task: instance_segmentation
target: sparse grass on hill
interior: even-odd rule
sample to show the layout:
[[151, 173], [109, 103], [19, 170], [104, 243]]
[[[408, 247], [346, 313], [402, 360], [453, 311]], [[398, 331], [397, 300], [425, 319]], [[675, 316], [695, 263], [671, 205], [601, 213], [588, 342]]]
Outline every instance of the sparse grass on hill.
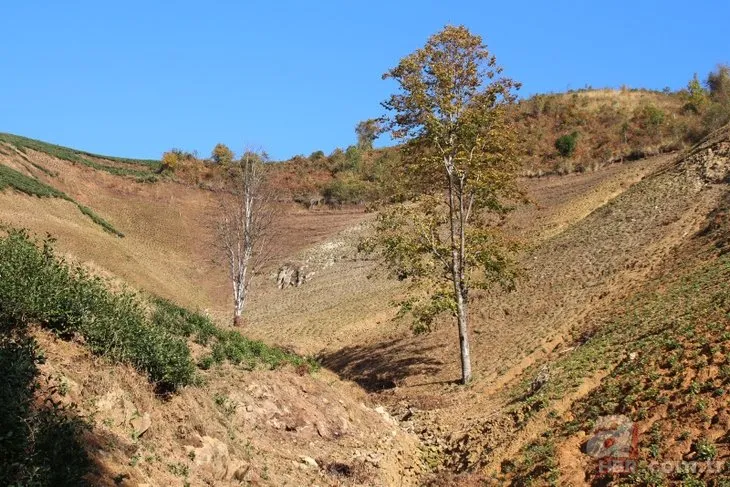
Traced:
[[[160, 161], [131, 159], [98, 155], [48, 143], [12, 134], [0, 133], [0, 142], [4, 142], [12, 145], [22, 152], [29, 149], [45, 153], [54, 157], [74, 163], [84, 165], [119, 176], [132, 176], [144, 181], [153, 181], [155, 178], [154, 174], [160, 167]], [[119, 166], [114, 166], [98, 162], [91, 159], [102, 159], [121, 164]]]
[[[661, 289], [635, 297], [626, 307], [622, 317], [602, 327], [581, 346], [552, 365], [557, 372], [545, 389], [526, 401], [534, 411], [548, 406], [555, 400], [578, 387], [584, 378], [599, 368], [621, 361], [599, 388], [572, 407], [573, 420], [564, 422], [556, 418], [548, 433], [522, 450], [520, 457], [503, 469], [512, 485], [551, 485], [556, 481], [558, 469], [554, 445], [581, 430], [589, 436], [598, 416], [624, 414], [639, 425], [641, 433], [638, 470], [623, 480], [631, 485], [667, 485], [671, 482], [696, 482], [690, 485], [727, 485], [730, 481], [730, 473], [718, 474], [698, 472], [665, 472], [649, 469], [649, 461], [704, 461], [728, 457], [725, 407], [730, 383], [730, 256], [724, 255], [670, 285], [666, 290]], [[612, 479], [592, 478], [593, 485], [628, 485], [619, 477]], [[553, 452], [536, 458], [533, 453], [538, 450]], [[712, 479], [726, 483], [704, 483]], [[581, 455], [577, 449], [571, 455]]]
[[124, 234], [118, 230], [91, 209], [77, 202], [64, 193], [34, 178], [25, 175], [13, 169], [0, 164], [0, 191], [7, 188], [11, 188], [29, 195], [44, 198], [42, 197], [59, 198], [68, 201], [76, 205], [81, 212], [106, 231], [119, 237], [124, 237]]
[[320, 367], [315, 361], [285, 351], [279, 348], [269, 346], [260, 341], [248, 339], [236, 330], [224, 330], [218, 327], [207, 317], [199, 313], [192, 312], [169, 301], [159, 298], [152, 298], [155, 309], [151, 319], [156, 325], [165, 329], [174, 335], [192, 339], [198, 344], [207, 346], [211, 349], [210, 353], [201, 358], [198, 364], [202, 369], [207, 369], [216, 364], [221, 364], [226, 361], [252, 369], [262, 364], [269, 368], [275, 368], [286, 363], [296, 366], [305, 366], [311, 370]]
[[[678, 149], [686, 142], [693, 143], [688, 138], [689, 129], [697, 124], [699, 118], [694, 114], [683, 111], [684, 97], [683, 93], [620, 89], [622, 90], [582, 90], [565, 93], [539, 94], [519, 102], [512, 113], [522, 139], [524, 172], [527, 176], [593, 170], [610, 163], [634, 159]], [[568, 149], [565, 136], [573, 133], [579, 134]]]

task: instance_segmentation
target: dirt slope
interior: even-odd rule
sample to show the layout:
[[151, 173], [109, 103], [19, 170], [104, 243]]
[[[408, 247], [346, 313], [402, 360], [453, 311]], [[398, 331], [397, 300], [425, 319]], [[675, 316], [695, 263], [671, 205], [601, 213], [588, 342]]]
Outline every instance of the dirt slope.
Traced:
[[293, 369], [249, 372], [232, 366], [214, 370], [205, 376], [205, 386], [188, 388], [164, 400], [155, 395], [152, 386], [132, 368], [110, 365], [92, 356], [82, 346], [54, 338], [46, 332], [35, 331], [47, 359], [41, 370], [44, 389], [57, 391], [51, 397], [58, 402], [78, 404], [78, 413], [92, 425], [83, 438], [96, 468], [90, 479], [93, 485], [107, 486], [168, 485], [246, 485], [296, 486], [308, 484], [329, 485], [411, 485], [419, 468], [416, 439], [399, 429], [387, 415], [379, 414], [362, 392], [341, 382], [328, 371], [299, 374]]
[[[427, 445], [426, 462], [459, 470], [486, 464], [511, 455], [540, 431], [539, 426], [517, 430], [514, 419], [503, 415], [512, 390], [533, 375], [536, 367], [569, 349], [574, 336], [599, 325], [607, 312], [663, 270], [664, 261], [701, 229], [727, 188], [719, 182], [723, 168], [705, 157], [709, 146], [692, 153], [693, 158], [664, 156], [616, 165], [594, 172], [525, 180], [525, 187], [536, 204], [515, 210], [506, 227], [529, 245], [520, 260], [525, 275], [514, 294], [486, 293], [474, 297], [472, 320], [475, 382], [465, 389], [452, 383], [458, 377], [455, 330], [446, 324], [429, 335], [412, 337], [408, 324], [394, 319], [393, 301], [403, 289], [355, 251], [356, 241], [370, 215], [360, 211], [308, 211], [289, 206], [281, 223], [276, 259], [305, 261], [316, 274], [303, 287], [277, 290], [270, 276], [262, 276], [255, 284], [255, 294], [246, 320], [247, 334], [306, 353], [319, 353], [326, 368], [372, 393], [368, 400], [357, 386], [346, 386], [327, 372], [313, 379], [293, 373], [226, 371], [211, 379], [207, 389], [185, 391], [165, 404], [117, 368], [99, 367], [77, 346], [45, 339], [42, 344], [50, 350], [51, 375], [61, 375], [83, 386], [74, 400], [96, 402], [110, 394], [130, 395], [135, 409], [151, 412], [153, 424], [201, 424], [197, 431], [177, 434], [165, 427], [130, 447], [124, 428], [109, 427], [121, 447], [109, 447], [103, 463], [138, 480], [150, 475], [163, 480], [185, 463], [196, 481], [205, 481], [185, 447], [204, 448], [207, 436], [225, 444], [234, 462], [247, 460], [263, 485], [338, 480], [301, 468], [297, 455], [302, 454], [353, 467], [357, 451], [374, 453], [366, 463], [372, 466], [379, 454], [401, 453], [405, 456], [367, 472], [374, 485], [394, 485], [407, 464], [417, 465], [415, 432]], [[106, 233], [72, 209], [71, 203], [56, 199], [40, 199], [7, 191], [0, 194], [0, 220], [57, 236], [59, 249], [104, 273], [188, 306], [207, 309], [222, 322], [228, 318], [229, 293], [224, 268], [215, 253], [211, 219], [215, 204], [212, 192], [167, 181], [145, 184], [27, 150], [27, 160], [48, 170], [33, 173], [83, 204], [92, 207], [127, 235], [123, 240]], [[175, 459], [140, 470], [133, 456], [152, 447], [165, 452], [150, 454]], [[403, 420], [400, 426], [390, 424], [358, 402], [384, 403]], [[1, 153], [0, 162], [29, 172], [16, 155]], [[248, 450], [234, 436], [239, 435], [264, 454], [246, 459]], [[599, 376], [570, 393], [576, 397], [586, 393], [603, 378]], [[340, 416], [349, 421], [352, 433], [339, 437], [332, 432], [343, 428]], [[286, 422], [296, 422], [298, 409], [306, 416], [301, 431]], [[268, 399], [273, 405], [255, 418]], [[209, 411], [224, 410], [213, 422]], [[200, 410], [204, 421], [188, 415]]]

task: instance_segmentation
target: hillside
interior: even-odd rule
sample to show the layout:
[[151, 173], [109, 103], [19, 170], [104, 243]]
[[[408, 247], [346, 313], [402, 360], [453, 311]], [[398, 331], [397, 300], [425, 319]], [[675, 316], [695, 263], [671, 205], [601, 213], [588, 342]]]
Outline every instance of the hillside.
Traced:
[[[508, 115], [520, 137], [522, 175], [529, 177], [592, 171], [615, 164], [678, 150], [696, 143], [709, 131], [727, 122], [726, 110], [715, 110], [723, 115], [715, 118], [711, 109], [701, 112], [689, 108], [689, 95], [686, 90], [675, 92], [624, 88], [618, 89], [585, 89], [559, 93], [539, 94], [522, 99], [508, 108]], [[278, 165], [277, 182], [297, 200], [305, 204], [319, 197], [336, 204], [360, 202], [395, 196], [387, 176], [400, 161], [399, 153], [393, 148], [369, 150], [353, 145], [344, 150], [337, 149], [327, 156], [319, 150], [308, 156], [300, 155]], [[569, 154], [561, 154], [555, 143], [562, 137], [571, 137], [574, 145]]]
[[[65, 406], [75, 402], [93, 485], [236, 485], [245, 482], [255, 485], [478, 485], [491, 479], [499, 485], [603, 485], [585, 448], [597, 416], [622, 413], [638, 424], [641, 437], [639, 459], [727, 459], [726, 411], [728, 191], [730, 131], [727, 127], [685, 151], [633, 158], [584, 171], [519, 180], [532, 202], [512, 212], [504, 228], [526, 244], [518, 262], [525, 273], [513, 293], [481, 292], [473, 301], [475, 381], [466, 387], [459, 386], [452, 326], [437, 326], [432, 334], [413, 336], [409, 324], [397, 318], [391, 303], [404, 291], [403, 283], [389, 279], [377, 263], [356, 252], [359, 236], [367, 234], [373, 214], [358, 206], [308, 208], [284, 199], [272, 270], [288, 259], [307, 263], [316, 274], [300, 288], [277, 289], [271, 275], [258, 276], [243, 331], [246, 337], [319, 359], [323, 370], [309, 371], [290, 364], [246, 367], [226, 362], [197, 372], [205, 380], [164, 397], [132, 363], [113, 363], [92, 353], [90, 338], [55, 336], [47, 327], [32, 324], [28, 331], [42, 347], [47, 361], [37, 367], [42, 392]], [[109, 158], [4, 135], [0, 147], [0, 221], [38, 235], [53, 234], [58, 254], [112, 283], [172, 301], [211, 317], [224, 331], [230, 319], [229, 285], [210, 223], [216, 209], [215, 188], [181, 176], [160, 175], [152, 162]], [[618, 94], [582, 95], [576, 106], [604, 113], [603, 105]], [[649, 93], [650, 101], [668, 111], [678, 106], [673, 98]], [[548, 384], [531, 394], [529, 386], [542, 370], [550, 370]], [[197, 361], [209, 351], [190, 337], [187, 343]], [[619, 103], [640, 106], [648, 100], [632, 92]], [[548, 166], [550, 141], [532, 155]], [[630, 482], [654, 486], [645, 467]], [[590, 148], [597, 147], [602, 126], [590, 127]], [[553, 119], [537, 118], [538, 125], [557, 134]], [[149, 418], [149, 429], [140, 434], [138, 418]], [[589, 148], [580, 157], [599, 157]], [[681, 481], [682, 472], [666, 478]]]

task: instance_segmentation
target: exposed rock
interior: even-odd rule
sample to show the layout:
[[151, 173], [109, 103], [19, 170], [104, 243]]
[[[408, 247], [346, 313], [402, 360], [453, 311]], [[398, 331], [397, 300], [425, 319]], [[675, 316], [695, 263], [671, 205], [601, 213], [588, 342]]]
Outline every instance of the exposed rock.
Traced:
[[385, 409], [383, 406], [378, 406], [373, 410], [377, 413], [388, 423], [390, 424], [397, 425], [398, 423]]
[[251, 469], [251, 465], [249, 464], [238, 463], [230, 466], [229, 471], [227, 478], [229, 480], [235, 480], [241, 482], [245, 481], [247, 475]]
[[227, 445], [218, 439], [207, 436], [200, 437], [202, 445], [199, 447], [186, 446], [187, 454], [192, 457], [194, 463], [198, 468], [217, 480], [225, 479], [229, 475], [230, 457]]
[[301, 463], [314, 468], [319, 468], [319, 466], [315, 459], [312, 458], [308, 456], [301, 455], [300, 457], [300, 461]]
[[102, 396], [97, 402], [97, 408], [103, 419], [111, 421], [114, 426], [127, 425], [137, 412], [137, 410], [133, 403], [129, 400], [125, 392], [120, 389], [115, 389]]
[[130, 422], [130, 426], [131, 425], [136, 435], [139, 436], [143, 435], [151, 426], [151, 418], [149, 413], [145, 412], [143, 415], [134, 417]]
[[324, 422], [320, 421], [318, 421], [315, 426], [317, 431], [319, 435], [320, 436], [325, 439], [331, 439], [333, 435], [328, 427]]
[[376, 467], [379, 467], [382, 459], [382, 454], [377, 453], [373, 452], [370, 452], [365, 455], [364, 460], [369, 463]]
[[702, 183], [716, 184], [730, 181], [730, 124], [709, 135], [706, 139], [691, 150], [681, 163], [685, 167], [694, 169]]
[[278, 288], [283, 289], [290, 286], [299, 287], [312, 277], [314, 273], [309, 271], [306, 264], [287, 262], [280, 267], [277, 273], [276, 279]]
[[586, 444], [586, 453], [591, 456], [598, 458], [605, 457], [627, 457], [631, 453], [635, 436], [635, 425], [626, 416], [620, 415], [611, 415], [607, 416], [599, 417], [595, 425], [593, 435]]

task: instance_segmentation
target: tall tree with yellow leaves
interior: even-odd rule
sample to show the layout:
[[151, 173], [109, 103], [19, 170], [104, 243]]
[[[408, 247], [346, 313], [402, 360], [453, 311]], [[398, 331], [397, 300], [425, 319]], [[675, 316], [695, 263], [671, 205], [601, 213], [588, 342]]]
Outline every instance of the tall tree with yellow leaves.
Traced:
[[509, 257], [511, 247], [496, 225], [509, 209], [506, 202], [522, 196], [515, 186], [517, 163], [516, 136], [504, 110], [515, 101], [516, 82], [502, 75], [502, 70], [481, 38], [462, 26], [447, 26], [429, 39], [424, 46], [405, 57], [382, 77], [398, 82], [399, 91], [382, 104], [393, 114], [388, 123], [393, 137], [404, 141], [402, 172], [396, 179], [401, 182], [406, 203], [384, 209], [378, 217], [376, 236], [370, 241], [371, 249], [379, 249], [386, 261], [400, 278], [409, 279], [413, 287], [411, 297], [402, 303], [402, 311], [412, 313], [417, 331], [429, 330], [436, 316], [446, 312], [454, 317], [458, 328], [462, 383], [467, 383], [473, 378], [469, 340], [469, 291], [473, 288], [487, 288], [496, 282], [508, 288], [514, 285], [515, 270]]

